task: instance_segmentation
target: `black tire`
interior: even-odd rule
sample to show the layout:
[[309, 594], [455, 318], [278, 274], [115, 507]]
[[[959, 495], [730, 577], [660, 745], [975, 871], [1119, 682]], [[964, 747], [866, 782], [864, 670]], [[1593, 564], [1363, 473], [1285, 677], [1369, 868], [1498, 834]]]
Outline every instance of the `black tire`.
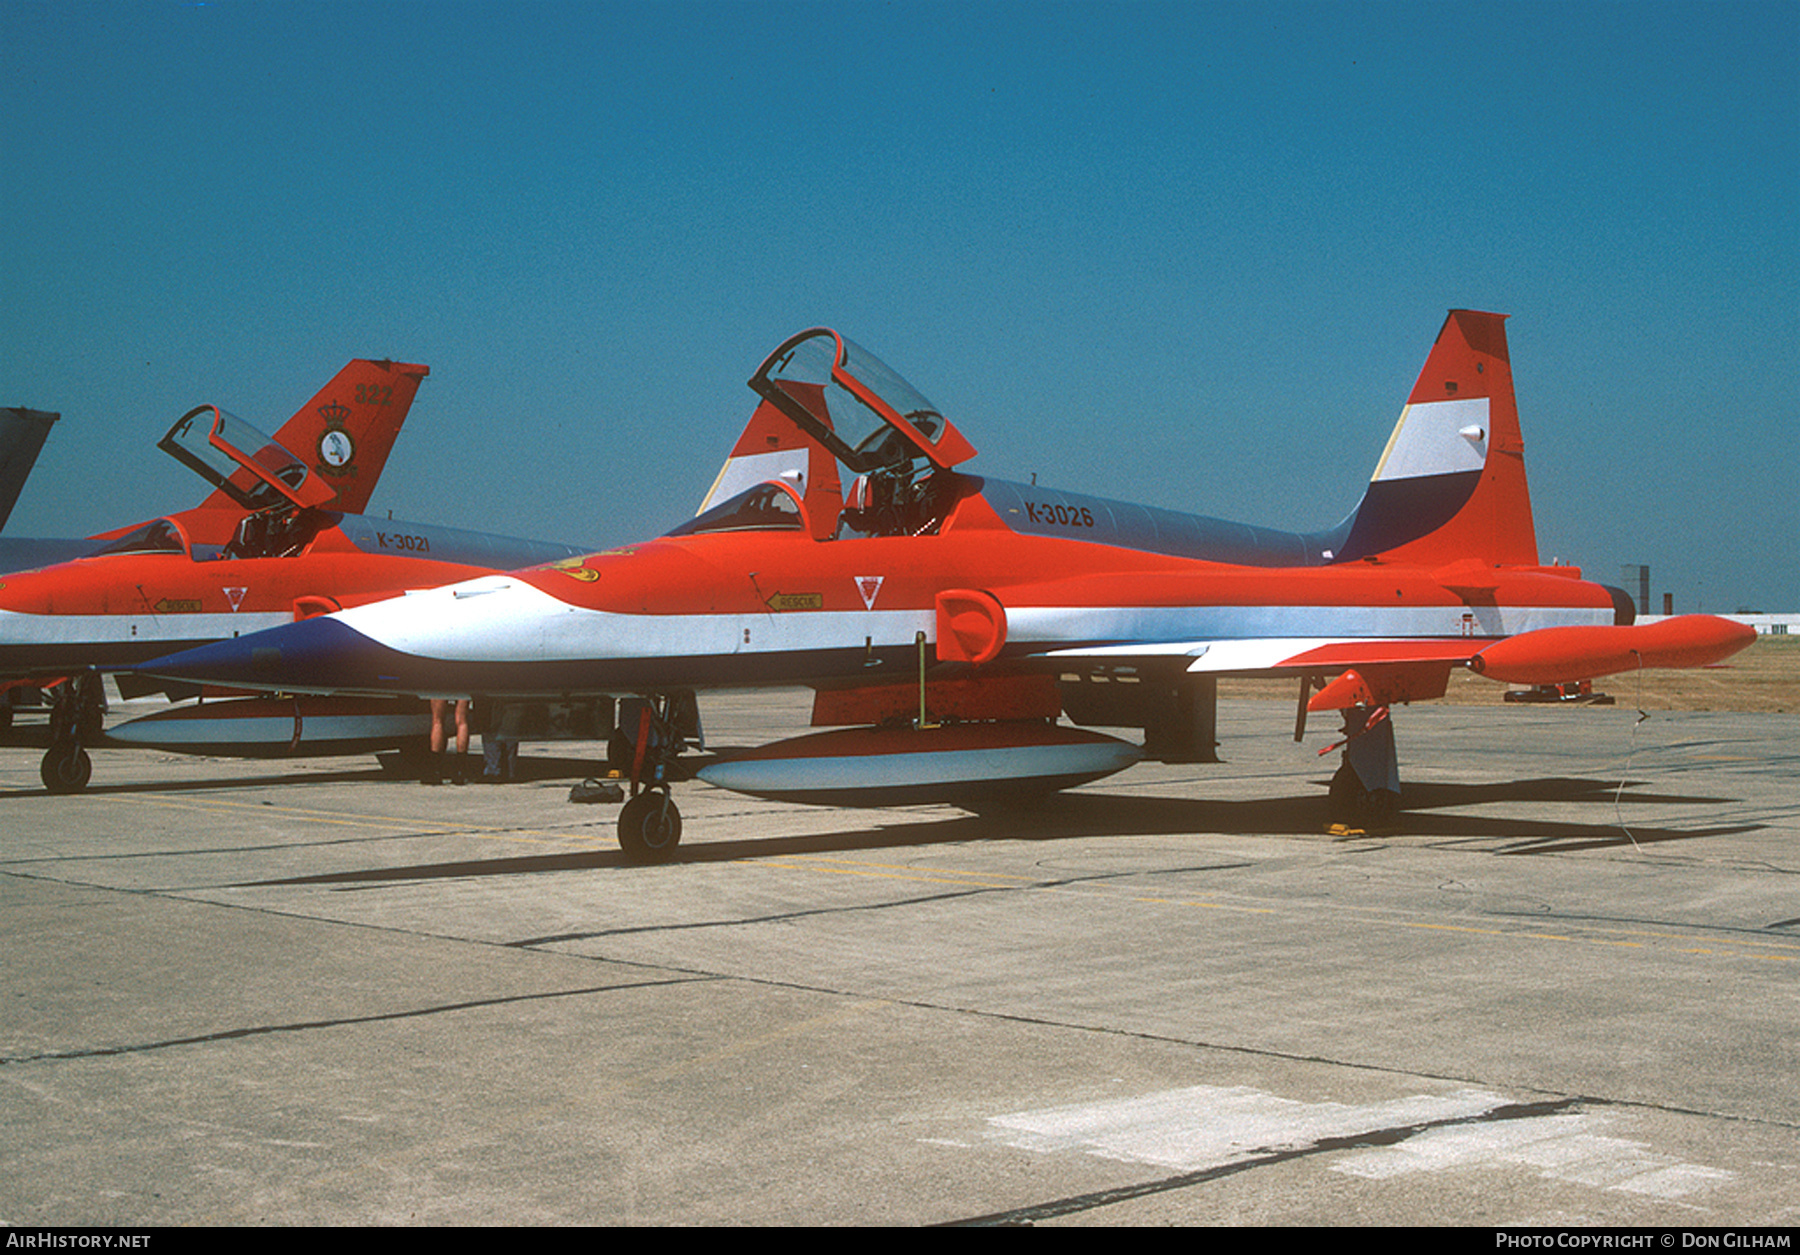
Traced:
[[630, 861], [648, 863], [665, 862], [673, 857], [681, 836], [681, 817], [672, 799], [666, 793], [653, 791], [641, 793], [624, 804], [619, 817], [619, 841], [622, 849]]
[[1362, 808], [1365, 828], [1372, 830], [1386, 830], [1395, 828], [1399, 824], [1400, 804], [1400, 793], [1387, 789], [1369, 790], [1364, 796]]
[[53, 746], [45, 755], [40, 766], [40, 777], [47, 791], [54, 795], [66, 795], [80, 793], [86, 788], [91, 778], [92, 768], [91, 758], [80, 745], [65, 746]]
[[1360, 819], [1360, 803], [1365, 791], [1357, 774], [1347, 761], [1339, 766], [1330, 783], [1327, 804], [1328, 817], [1332, 822], [1347, 825], [1357, 823]]
[[1347, 762], [1339, 767], [1331, 782], [1328, 797], [1328, 813], [1332, 822], [1368, 830], [1393, 829], [1398, 823], [1401, 809], [1400, 794], [1388, 789], [1367, 790], [1363, 787], [1360, 777]]

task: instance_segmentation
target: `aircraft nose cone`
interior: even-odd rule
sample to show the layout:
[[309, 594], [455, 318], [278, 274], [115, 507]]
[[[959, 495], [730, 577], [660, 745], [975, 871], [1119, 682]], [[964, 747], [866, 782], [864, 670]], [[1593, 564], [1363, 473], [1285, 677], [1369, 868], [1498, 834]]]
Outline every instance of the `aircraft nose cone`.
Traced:
[[[343, 691], [368, 686], [383, 675], [381, 647], [346, 625], [328, 617], [319, 617], [191, 649], [144, 664], [136, 670], [156, 677], [194, 682], [301, 691]], [[386, 668], [389, 683], [394, 679], [391, 668]]]

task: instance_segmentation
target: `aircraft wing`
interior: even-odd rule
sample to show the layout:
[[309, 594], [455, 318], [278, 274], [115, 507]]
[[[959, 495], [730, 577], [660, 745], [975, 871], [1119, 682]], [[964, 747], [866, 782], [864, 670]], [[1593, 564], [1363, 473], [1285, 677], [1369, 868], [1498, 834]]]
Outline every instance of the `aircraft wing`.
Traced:
[[1047, 658], [1077, 660], [1088, 665], [1137, 665], [1154, 659], [1185, 660], [1184, 670], [1193, 674], [1219, 674], [1320, 673], [1374, 663], [1466, 663], [1491, 641], [1463, 637], [1388, 639], [1313, 637], [1260, 638], [1208, 640], [1060, 649], [1045, 654]]
[[1755, 635], [1751, 627], [1712, 615], [1688, 615], [1631, 625], [1546, 627], [1505, 637], [1371, 638], [1249, 638], [1081, 647], [1048, 651], [1042, 657], [1086, 667], [1148, 665], [1159, 659], [1180, 664], [1189, 675], [1340, 675], [1308, 704], [1316, 710], [1438, 696], [1452, 666], [1463, 666], [1499, 682], [1534, 684], [1567, 683], [1646, 668], [1710, 666], [1743, 648]]

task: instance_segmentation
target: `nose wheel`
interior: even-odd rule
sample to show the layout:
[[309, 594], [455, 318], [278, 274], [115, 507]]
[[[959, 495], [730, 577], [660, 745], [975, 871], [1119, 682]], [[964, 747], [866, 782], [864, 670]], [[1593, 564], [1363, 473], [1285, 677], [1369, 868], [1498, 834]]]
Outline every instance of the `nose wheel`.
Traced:
[[628, 860], [638, 863], [659, 863], [671, 860], [680, 840], [683, 822], [671, 795], [670, 764], [700, 734], [698, 709], [692, 693], [686, 691], [633, 699], [629, 706], [621, 702], [623, 718], [610, 753], [619, 757], [630, 756], [630, 796], [619, 813], [618, 840]]
[[90, 671], [73, 676], [55, 688], [49, 724], [50, 744], [40, 764], [40, 777], [47, 791], [54, 795], [82, 793], [91, 779], [92, 761], [82, 744], [100, 740], [104, 711], [104, 697], [99, 675]]
[[626, 856], [634, 862], [650, 863], [667, 861], [673, 854], [679, 843], [682, 827], [681, 816], [666, 786], [643, 792], [629, 799], [621, 809], [618, 826], [619, 842]]
[[47, 791], [54, 795], [76, 794], [84, 790], [92, 777], [92, 759], [81, 746], [72, 742], [53, 746], [45, 755], [40, 765], [40, 777]]

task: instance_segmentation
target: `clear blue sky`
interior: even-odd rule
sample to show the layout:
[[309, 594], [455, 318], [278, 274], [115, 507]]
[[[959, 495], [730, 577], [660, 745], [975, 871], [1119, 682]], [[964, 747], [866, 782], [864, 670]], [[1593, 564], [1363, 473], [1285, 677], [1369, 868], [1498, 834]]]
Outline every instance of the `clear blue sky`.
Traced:
[[273, 429], [351, 356], [395, 357], [432, 366], [373, 506], [396, 516], [603, 545], [655, 534], [692, 512], [754, 402], [743, 380], [793, 330], [831, 324], [879, 354], [949, 414], [983, 453], [969, 469], [1273, 526], [1325, 527], [1355, 504], [1448, 307], [1507, 312], [1541, 549], [1615, 583], [1622, 563], [1646, 563], [1680, 610], [1800, 609], [1795, 437], [1800, 408], [1800, 13], [1796, 0], [1690, 3], [553, 3], [0, 0], [0, 402], [64, 413], [7, 528], [14, 536], [87, 534], [193, 503], [199, 485], [152, 446], [178, 413], [209, 401]]

